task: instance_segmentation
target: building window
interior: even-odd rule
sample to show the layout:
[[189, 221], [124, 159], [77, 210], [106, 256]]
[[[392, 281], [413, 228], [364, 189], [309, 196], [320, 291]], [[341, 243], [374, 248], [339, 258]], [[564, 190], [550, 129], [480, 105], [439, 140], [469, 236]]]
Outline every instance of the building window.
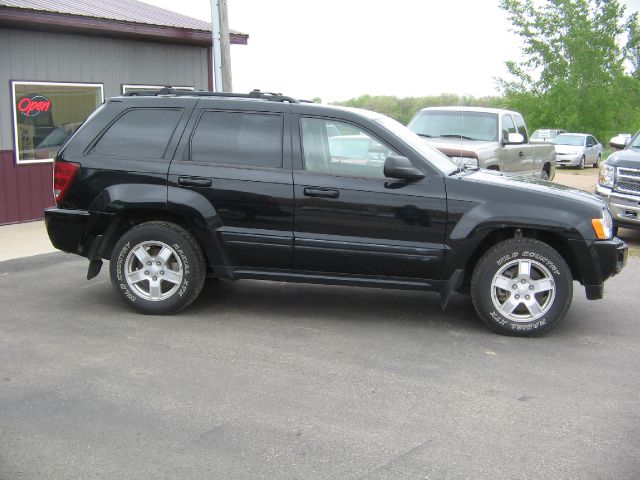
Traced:
[[[155, 85], [146, 85], [126, 84], [122, 84], [122, 94], [126, 93], [129, 91], [156, 91], [166, 87], [167, 86]], [[191, 86], [172, 86], [170, 87], [176, 90], [193, 91], [196, 89]]]
[[16, 163], [21, 164], [51, 162], [62, 145], [94, 110], [103, 103], [103, 84], [74, 83], [30, 82], [12, 81], [13, 115], [15, 140]]

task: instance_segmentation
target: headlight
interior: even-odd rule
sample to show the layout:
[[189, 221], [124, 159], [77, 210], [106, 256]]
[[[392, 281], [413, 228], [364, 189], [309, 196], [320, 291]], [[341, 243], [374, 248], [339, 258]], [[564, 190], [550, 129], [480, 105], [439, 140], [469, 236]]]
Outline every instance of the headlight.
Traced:
[[600, 167], [598, 180], [598, 184], [604, 186], [608, 187], [613, 188], [614, 185], [615, 167], [603, 163]]
[[592, 219], [592, 225], [596, 234], [597, 238], [600, 240], [607, 240], [612, 238], [613, 226], [613, 222], [612, 217], [609, 211], [606, 208], [602, 210], [602, 217]]
[[454, 163], [460, 167], [464, 168], [473, 167], [477, 167], [479, 166], [478, 159], [474, 157], [467, 157], [453, 156], [449, 158], [454, 162]]

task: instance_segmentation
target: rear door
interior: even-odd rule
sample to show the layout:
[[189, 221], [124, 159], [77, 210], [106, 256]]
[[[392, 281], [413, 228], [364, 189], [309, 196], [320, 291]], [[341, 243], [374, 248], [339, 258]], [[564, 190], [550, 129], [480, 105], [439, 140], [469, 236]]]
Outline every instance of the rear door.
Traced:
[[384, 177], [383, 171], [385, 158], [392, 153], [415, 158], [416, 154], [402, 149], [402, 143], [393, 144], [388, 137], [384, 139], [373, 131], [356, 123], [336, 118], [301, 115], [294, 124], [293, 148], [294, 156], [295, 214], [294, 232], [295, 238], [294, 268], [298, 270], [331, 273], [428, 279], [438, 279], [443, 256], [446, 221], [446, 196], [443, 174], [429, 171], [423, 180], [408, 183]]
[[[215, 230], [225, 265], [237, 267], [278, 268], [290, 268], [293, 250], [293, 192], [291, 166], [290, 130], [288, 123], [287, 105], [265, 102], [263, 106], [254, 101], [246, 106], [220, 99], [201, 99], [193, 113], [177, 154], [169, 169], [169, 186], [196, 193], [199, 200], [212, 208], [213, 215], [207, 220]], [[172, 202], [172, 192], [177, 190], [170, 189], [168, 202]]]

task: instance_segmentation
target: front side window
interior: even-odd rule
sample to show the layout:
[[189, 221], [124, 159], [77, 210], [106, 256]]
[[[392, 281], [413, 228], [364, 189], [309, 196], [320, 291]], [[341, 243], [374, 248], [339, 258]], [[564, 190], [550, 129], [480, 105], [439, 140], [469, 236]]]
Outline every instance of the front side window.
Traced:
[[283, 134], [283, 120], [279, 114], [272, 114], [237, 112], [205, 111], [199, 120], [191, 140], [191, 161], [253, 167], [281, 168], [283, 164], [282, 142]]
[[301, 118], [302, 141], [305, 170], [333, 175], [375, 178], [385, 178], [384, 171], [384, 164], [387, 157], [395, 152], [368, 133], [353, 125], [337, 121], [311, 118]]
[[138, 108], [128, 110], [115, 121], [102, 136], [92, 149], [92, 153], [106, 156], [151, 159], [161, 159], [164, 155], [168, 144], [182, 113], [182, 109], [154, 108]]
[[514, 115], [514, 117], [516, 125], [518, 132], [519, 133], [524, 137], [526, 143], [527, 139], [527, 133], [526, 126], [523, 119], [521, 115]]
[[506, 142], [508, 139], [508, 135], [511, 133], [517, 133], [516, 129], [515, 124], [511, 116], [512, 115], [504, 115], [503, 118], [503, 137]]
[[23, 164], [52, 161], [63, 144], [79, 127], [90, 114], [103, 103], [103, 84], [90, 84], [13, 81], [12, 86], [16, 163]]

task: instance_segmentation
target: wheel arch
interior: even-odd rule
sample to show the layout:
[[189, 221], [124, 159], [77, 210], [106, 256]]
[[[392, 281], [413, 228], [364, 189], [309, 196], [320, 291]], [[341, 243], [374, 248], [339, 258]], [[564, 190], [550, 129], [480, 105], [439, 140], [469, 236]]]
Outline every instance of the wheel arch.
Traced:
[[538, 240], [548, 245], [558, 252], [564, 259], [569, 267], [574, 279], [581, 280], [580, 275], [580, 271], [576, 257], [566, 237], [558, 233], [534, 228], [506, 227], [488, 231], [462, 263], [464, 274], [462, 285], [463, 289], [470, 285], [471, 277], [476, 266], [479, 261], [488, 250], [498, 243], [511, 238], [529, 238]]

